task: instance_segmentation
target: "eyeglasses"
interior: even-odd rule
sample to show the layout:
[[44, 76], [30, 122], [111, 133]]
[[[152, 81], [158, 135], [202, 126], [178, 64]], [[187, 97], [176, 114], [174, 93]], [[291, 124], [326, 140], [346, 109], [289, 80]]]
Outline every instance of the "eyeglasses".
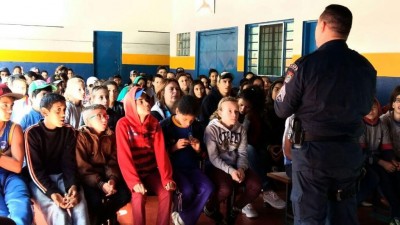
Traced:
[[400, 98], [396, 98], [394, 102], [396, 103], [400, 103]]
[[89, 117], [88, 116], [88, 120], [95, 118], [99, 119], [99, 120], [103, 119], [108, 120], [109, 119], [109, 115], [105, 114], [99, 114], [101, 113], [94, 115], [93, 115]]

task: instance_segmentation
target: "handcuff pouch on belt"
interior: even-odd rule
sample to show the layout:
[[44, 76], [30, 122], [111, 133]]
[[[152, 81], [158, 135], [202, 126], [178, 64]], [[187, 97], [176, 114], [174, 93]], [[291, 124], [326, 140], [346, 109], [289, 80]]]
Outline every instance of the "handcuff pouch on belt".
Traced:
[[356, 188], [354, 185], [353, 187], [346, 189], [339, 189], [335, 191], [330, 192], [328, 195], [328, 199], [329, 199], [332, 201], [340, 202], [347, 199], [352, 197], [356, 195]]
[[299, 149], [302, 147], [304, 140], [304, 130], [303, 130], [301, 121], [299, 118], [295, 117], [293, 121], [292, 127], [292, 131], [291, 140], [293, 144], [293, 148]]

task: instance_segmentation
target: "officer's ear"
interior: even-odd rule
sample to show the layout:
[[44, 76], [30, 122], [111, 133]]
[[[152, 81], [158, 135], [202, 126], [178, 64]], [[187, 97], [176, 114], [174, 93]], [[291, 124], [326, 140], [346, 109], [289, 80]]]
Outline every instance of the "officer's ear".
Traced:
[[323, 20], [320, 21], [320, 25], [321, 27], [320, 28], [323, 33], [328, 27], [329, 26], [327, 22]]

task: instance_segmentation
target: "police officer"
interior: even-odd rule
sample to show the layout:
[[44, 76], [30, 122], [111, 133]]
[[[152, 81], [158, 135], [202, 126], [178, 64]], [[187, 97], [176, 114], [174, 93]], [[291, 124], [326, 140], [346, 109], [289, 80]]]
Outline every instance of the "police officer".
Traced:
[[284, 85], [277, 97], [275, 108], [277, 115], [284, 118], [294, 113], [297, 121], [301, 126], [294, 136], [296, 141], [292, 150], [293, 168], [293, 187], [291, 195], [295, 224], [305, 224], [309, 225], [324, 224], [358, 224], [356, 198], [355, 200], [356, 184], [360, 173], [363, 160], [361, 149], [357, 141], [362, 132], [362, 117], [370, 111], [375, 90], [376, 82], [376, 72], [372, 65], [363, 56], [348, 48], [346, 41], [352, 25], [352, 14], [348, 8], [340, 5], [328, 5], [320, 16], [315, 31], [316, 42], [318, 49], [311, 54], [301, 58], [288, 68]]

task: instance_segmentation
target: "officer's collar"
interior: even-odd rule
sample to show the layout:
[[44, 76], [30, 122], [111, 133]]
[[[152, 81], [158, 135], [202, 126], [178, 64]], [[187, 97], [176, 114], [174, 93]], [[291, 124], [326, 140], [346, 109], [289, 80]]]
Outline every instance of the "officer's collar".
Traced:
[[318, 50], [321, 50], [329, 48], [345, 47], [347, 48], [346, 40], [342, 39], [334, 39], [336, 40], [332, 40], [327, 42], [320, 46]]

